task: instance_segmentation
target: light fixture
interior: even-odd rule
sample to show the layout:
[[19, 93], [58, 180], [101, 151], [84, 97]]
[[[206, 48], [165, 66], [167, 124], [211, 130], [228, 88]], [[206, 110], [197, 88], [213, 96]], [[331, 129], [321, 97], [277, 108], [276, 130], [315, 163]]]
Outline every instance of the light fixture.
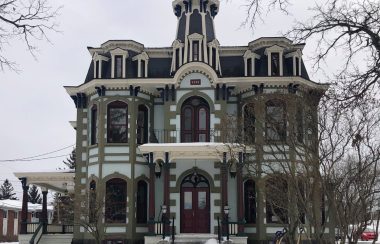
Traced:
[[162, 210], [162, 214], [166, 214], [167, 210], [167, 206], [166, 205], [162, 205], [161, 210]]
[[229, 211], [230, 209], [228, 205], [225, 205], [223, 211], [224, 209], [224, 212], [227, 216], [229, 213]]
[[235, 178], [235, 177], [237, 173], [237, 167], [236, 160], [232, 159], [230, 164], [230, 168], [229, 170], [231, 178]]
[[160, 178], [161, 174], [161, 166], [159, 162], [155, 163], [155, 172], [156, 178]]

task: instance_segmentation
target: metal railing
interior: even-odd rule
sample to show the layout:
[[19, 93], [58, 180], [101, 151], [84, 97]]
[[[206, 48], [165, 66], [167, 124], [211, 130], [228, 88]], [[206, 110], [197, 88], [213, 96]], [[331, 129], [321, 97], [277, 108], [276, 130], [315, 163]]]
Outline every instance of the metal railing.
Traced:
[[41, 224], [38, 222], [29, 222], [31, 223], [26, 223], [27, 227], [27, 234], [34, 234], [39, 226]]
[[[46, 224], [46, 228], [42, 228], [45, 229], [44, 234], [70, 234], [74, 232], [74, 225], [60, 224]], [[42, 224], [44, 226], [42, 223], [37, 223], [33, 222], [35, 223], [27, 223], [27, 234], [35, 234]]]
[[200, 131], [202, 130], [196, 131], [171, 130], [151, 130], [149, 138], [149, 143], [175, 143], [198, 142], [222, 142], [220, 135], [220, 130], [216, 130], [210, 129], [211, 130]]
[[46, 233], [49, 234], [62, 234], [73, 233], [74, 229], [74, 226], [72, 225], [68, 225], [52, 224], [48, 224], [46, 229], [47, 229]]
[[34, 233], [30, 241], [29, 240], [29, 244], [38, 244], [38, 243], [40, 240], [42, 236], [44, 227], [44, 223], [39, 223], [39, 224]]

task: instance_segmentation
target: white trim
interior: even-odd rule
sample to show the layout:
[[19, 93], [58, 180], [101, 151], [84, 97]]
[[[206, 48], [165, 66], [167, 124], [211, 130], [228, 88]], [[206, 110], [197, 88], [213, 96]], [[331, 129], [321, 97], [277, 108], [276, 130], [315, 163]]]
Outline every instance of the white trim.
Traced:
[[120, 78], [126, 78], [126, 60], [129, 56], [129, 55], [128, 51], [120, 48], [117, 48], [110, 51], [110, 53], [112, 58], [111, 73], [111, 78], [115, 78], [115, 56], [119, 55], [123, 57], [122, 70], [122, 77]]
[[[244, 64], [245, 76], [254, 76], [256, 75], [255, 68], [255, 61], [256, 59], [260, 59], [261, 56], [255, 53], [250, 50], [248, 50], [244, 53], [243, 58], [244, 56]], [[251, 59], [251, 74], [248, 74], [248, 69], [247, 65], [248, 59]]]
[[268, 61], [268, 76], [272, 76], [271, 58], [272, 53], [279, 53], [279, 67], [280, 71], [279, 76], [283, 76], [283, 56], [284, 48], [280, 46], [276, 45], [273, 45], [273, 46], [266, 48], [264, 53], [267, 55]]
[[[148, 67], [149, 57], [148, 55], [145, 51], [137, 55], [132, 58], [132, 61], [138, 61], [138, 78], [145, 77], [147, 77], [148, 71]], [[145, 62], [145, 67], [144, 74], [141, 74], [141, 61], [144, 60]]]
[[[287, 58], [291, 57], [293, 60], [293, 75], [296, 76], [301, 76], [302, 72], [301, 70], [302, 64], [301, 66], [302, 60], [302, 51], [299, 49], [295, 51], [287, 54], [286, 56], [285, 54], [285, 58]], [[298, 58], [299, 59], [298, 68], [299, 73], [297, 75], [296, 70], [296, 58]]]

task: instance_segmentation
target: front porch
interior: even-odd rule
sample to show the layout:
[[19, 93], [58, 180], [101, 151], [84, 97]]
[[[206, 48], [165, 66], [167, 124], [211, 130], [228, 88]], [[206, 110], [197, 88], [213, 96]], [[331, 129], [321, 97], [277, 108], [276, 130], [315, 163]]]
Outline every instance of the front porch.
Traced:
[[[73, 236], [73, 223], [69, 224], [49, 224], [47, 216], [47, 194], [49, 189], [65, 195], [74, 192], [74, 179], [75, 173], [70, 171], [63, 171], [59, 172], [26, 172], [14, 173], [20, 180], [22, 184], [23, 193], [21, 219], [21, 226], [19, 236], [19, 244], [38, 244], [36, 243], [45, 244], [50, 243], [67, 244], [71, 243]], [[28, 192], [30, 183], [41, 187], [42, 193], [42, 209], [41, 216], [38, 223], [32, 222], [28, 222], [27, 216], [28, 212]]]
[[[150, 233], [157, 233], [157, 223], [162, 217], [176, 220], [175, 225], [171, 227], [178, 236], [194, 233], [215, 236], [219, 231], [222, 236], [230, 235], [235, 237], [244, 236], [245, 223], [244, 219], [243, 184], [243, 150], [247, 150], [241, 145], [209, 142], [201, 143], [152, 143], [139, 146], [140, 153], [145, 154], [148, 159], [150, 170], [150, 189], [156, 189], [149, 192], [149, 205]], [[230, 223], [224, 224], [228, 218]], [[230, 208], [234, 214], [229, 214]], [[233, 184], [228, 182], [233, 180]]]

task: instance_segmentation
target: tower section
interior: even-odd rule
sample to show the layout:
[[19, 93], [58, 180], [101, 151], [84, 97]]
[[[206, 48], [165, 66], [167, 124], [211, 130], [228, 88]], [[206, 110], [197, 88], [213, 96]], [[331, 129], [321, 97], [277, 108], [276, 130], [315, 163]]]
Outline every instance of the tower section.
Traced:
[[202, 62], [209, 65], [220, 74], [219, 47], [219, 43], [216, 37], [215, 30], [214, 19], [218, 12], [220, 3], [219, 0], [176, 0], [172, 3], [174, 13], [178, 20], [176, 38], [172, 45], [173, 51], [173, 56], [171, 70], [172, 74], [174, 73], [183, 65], [190, 62]]

